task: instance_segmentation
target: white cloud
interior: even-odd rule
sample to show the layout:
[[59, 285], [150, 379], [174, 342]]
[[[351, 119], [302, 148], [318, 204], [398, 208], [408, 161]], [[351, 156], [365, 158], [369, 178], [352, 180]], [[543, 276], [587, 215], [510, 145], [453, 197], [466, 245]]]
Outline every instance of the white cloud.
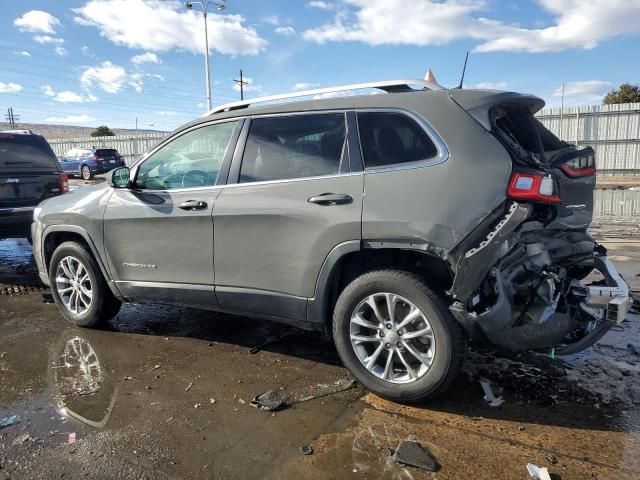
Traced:
[[99, 66], [87, 68], [82, 74], [80, 78], [81, 85], [86, 88], [97, 85], [103, 90], [108, 93], [117, 93], [127, 85], [138, 92], [142, 91], [143, 82], [142, 81], [142, 75], [128, 72], [121, 66], [113, 64], [109, 61], [105, 61]]
[[[581, 99], [586, 101], [590, 100], [601, 99], [612, 87], [612, 83], [607, 81], [595, 80], [589, 80], [585, 81], [566, 82], [564, 89], [564, 97], [581, 97]], [[563, 94], [562, 87], [559, 87], [551, 93], [551, 97], [562, 97]]]
[[[201, 53], [203, 42], [202, 12], [194, 10], [186, 10], [182, 2], [175, 0], [166, 1], [150, 0], [88, 0], [83, 7], [72, 9], [76, 15], [74, 19], [78, 24], [97, 27], [101, 35], [116, 44], [149, 51], [164, 52], [175, 49]], [[267, 41], [260, 37], [253, 27], [245, 26], [245, 18], [239, 15], [210, 14], [208, 18], [210, 47], [222, 53], [231, 55], [250, 54], [258, 54], [266, 48]]]
[[151, 63], [158, 64], [162, 63], [156, 54], [152, 52], [145, 52], [147, 53], [136, 55], [131, 58], [131, 62], [138, 65], [145, 63]]
[[165, 116], [177, 116], [178, 114], [177, 112], [169, 110], [164, 110], [162, 111], [158, 111], [154, 112], [158, 115]]
[[640, 0], [592, 0], [588, 2], [581, 0], [537, 0], [541, 7], [554, 18], [551, 27], [530, 29], [508, 24], [483, 16], [490, 3], [485, 0], [344, 0], [345, 8], [339, 8], [332, 22], [304, 32], [305, 39], [319, 43], [346, 41], [355, 41], [373, 45], [443, 45], [459, 39], [473, 39], [481, 42], [474, 50], [478, 52], [509, 51], [520, 51], [533, 53], [559, 51], [571, 48], [593, 49], [599, 41], [623, 34], [640, 33]]
[[15, 93], [19, 92], [23, 90], [23, 86], [19, 84], [15, 83], [6, 83], [0, 82], [0, 93]]
[[48, 35], [37, 35], [32, 38], [36, 41], [41, 44], [53, 44], [60, 45], [64, 43], [64, 39], [50, 36]]
[[13, 22], [14, 26], [18, 27], [20, 31], [24, 32], [43, 33], [54, 34], [56, 29], [60, 24], [59, 19], [45, 11], [37, 10], [32, 10], [25, 13]]
[[14, 54], [20, 56], [24, 56], [29, 57], [32, 55], [27, 51], [15, 51]]
[[60, 56], [64, 56], [68, 54], [68, 52], [64, 47], [58, 46], [54, 49], [54, 51], [55, 53]]
[[78, 115], [73, 115], [51, 116], [46, 118], [45, 121], [53, 123], [73, 124], [74, 123], [86, 123], [95, 122], [95, 118], [89, 115], [85, 114], [76, 114]]
[[291, 26], [288, 26], [284, 27], [279, 27], [274, 30], [277, 34], [287, 37], [292, 36], [296, 34], [296, 30], [292, 27]]
[[94, 102], [98, 100], [93, 94], [80, 94], [69, 90], [57, 92], [49, 85], [43, 85], [41, 88], [42, 92], [47, 96], [52, 97], [56, 101], [62, 103], [81, 103]]
[[475, 85], [470, 86], [469, 88], [485, 89], [490, 90], [505, 90], [508, 86], [507, 82], [503, 81], [499, 81], [497, 82], [481, 82]]
[[296, 83], [293, 87], [294, 92], [295, 91], [299, 91], [312, 89], [320, 86], [320, 83], [315, 83], [299, 82], [301, 83]]
[[[243, 80], [248, 83], [244, 85], [244, 92], [252, 92], [250, 91], [258, 92], [262, 90], [261, 86], [256, 84], [252, 78], [244, 76]], [[240, 92], [240, 85], [234, 82], [233, 89], [238, 92]]]
[[272, 16], [265, 17], [263, 20], [263, 22], [276, 26], [277, 26], [280, 24], [280, 20], [278, 16], [276, 15], [270, 15]]
[[307, 4], [309, 7], [327, 10], [331, 10], [335, 8], [335, 4], [323, 1], [311, 1]]
[[95, 58], [95, 55], [88, 46], [83, 46], [81, 49], [82, 56], [83, 55], [91, 58]]

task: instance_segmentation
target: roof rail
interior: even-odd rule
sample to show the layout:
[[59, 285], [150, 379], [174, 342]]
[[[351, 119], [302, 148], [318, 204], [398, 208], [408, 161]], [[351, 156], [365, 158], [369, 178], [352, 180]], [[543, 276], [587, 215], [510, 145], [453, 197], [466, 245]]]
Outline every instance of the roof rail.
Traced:
[[287, 99], [316, 95], [321, 95], [330, 93], [343, 92], [370, 88], [379, 89], [389, 93], [415, 91], [410, 85], [418, 85], [427, 90], [441, 90], [445, 88], [435, 83], [424, 80], [398, 80], [384, 81], [356, 84], [302, 91], [262, 97], [241, 101], [229, 103], [219, 106], [207, 112], [204, 117], [217, 113], [239, 109], [248, 107], [254, 104]]

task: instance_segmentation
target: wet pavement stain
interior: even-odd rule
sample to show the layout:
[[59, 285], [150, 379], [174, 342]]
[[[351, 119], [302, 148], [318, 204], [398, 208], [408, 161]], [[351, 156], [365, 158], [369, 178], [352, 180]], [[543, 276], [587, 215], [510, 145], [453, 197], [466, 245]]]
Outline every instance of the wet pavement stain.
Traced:
[[[526, 463], [547, 467], [558, 479], [640, 479], [639, 358], [626, 348], [626, 341], [640, 337], [637, 314], [603, 338], [596, 347], [570, 358], [552, 360], [543, 355], [525, 355], [506, 358], [491, 352], [472, 352], [462, 374], [442, 398], [414, 408], [395, 404], [356, 388], [300, 403], [274, 413], [250, 407], [251, 398], [272, 388], [292, 392], [313, 391], [314, 386], [349, 381], [332, 345], [321, 335], [254, 319], [159, 305], [127, 305], [102, 331], [72, 328], [51, 304], [43, 303], [41, 292], [0, 297], [0, 416], [21, 415], [22, 422], [0, 430], [0, 478], [250, 478], [499, 479], [527, 478]], [[0, 240], [0, 285], [32, 282], [35, 272], [27, 241]], [[432, 453], [442, 467], [436, 474], [396, 464], [390, 456], [402, 440], [417, 441]], [[615, 260], [628, 275], [640, 270], [635, 250], [625, 251], [625, 240], [615, 239]], [[506, 402], [496, 409], [487, 406], [477, 377], [486, 376]], [[310, 444], [314, 454], [302, 455], [300, 447]]]

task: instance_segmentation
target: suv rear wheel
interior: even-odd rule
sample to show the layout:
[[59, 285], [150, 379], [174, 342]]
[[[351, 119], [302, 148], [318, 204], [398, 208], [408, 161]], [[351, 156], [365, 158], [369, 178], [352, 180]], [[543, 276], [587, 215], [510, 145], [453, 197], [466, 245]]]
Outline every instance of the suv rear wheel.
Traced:
[[408, 403], [415, 403], [434, 397], [445, 390], [458, 372], [464, 358], [467, 343], [460, 327], [441, 300], [418, 276], [404, 271], [380, 270], [367, 273], [357, 278], [345, 288], [339, 297], [334, 310], [334, 338], [337, 350], [343, 362], [357, 380], [370, 390], [387, 399]]
[[93, 327], [117, 315], [121, 306], [121, 302], [115, 298], [109, 289], [95, 260], [85, 246], [73, 241], [63, 243], [57, 247], [53, 254], [49, 268], [49, 273], [52, 295], [61, 313], [73, 324], [83, 327]]
[[90, 180], [92, 179], [94, 175], [89, 166], [86, 165], [81, 168], [81, 175], [82, 179], [86, 180]]

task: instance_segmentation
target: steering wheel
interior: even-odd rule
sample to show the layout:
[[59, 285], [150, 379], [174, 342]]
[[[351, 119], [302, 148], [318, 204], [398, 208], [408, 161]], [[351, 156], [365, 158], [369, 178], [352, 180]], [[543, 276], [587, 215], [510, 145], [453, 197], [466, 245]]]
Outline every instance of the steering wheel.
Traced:
[[181, 180], [181, 184], [182, 188], [195, 187], [204, 186], [208, 186], [209, 175], [205, 172], [201, 170], [190, 170], [183, 175]]

